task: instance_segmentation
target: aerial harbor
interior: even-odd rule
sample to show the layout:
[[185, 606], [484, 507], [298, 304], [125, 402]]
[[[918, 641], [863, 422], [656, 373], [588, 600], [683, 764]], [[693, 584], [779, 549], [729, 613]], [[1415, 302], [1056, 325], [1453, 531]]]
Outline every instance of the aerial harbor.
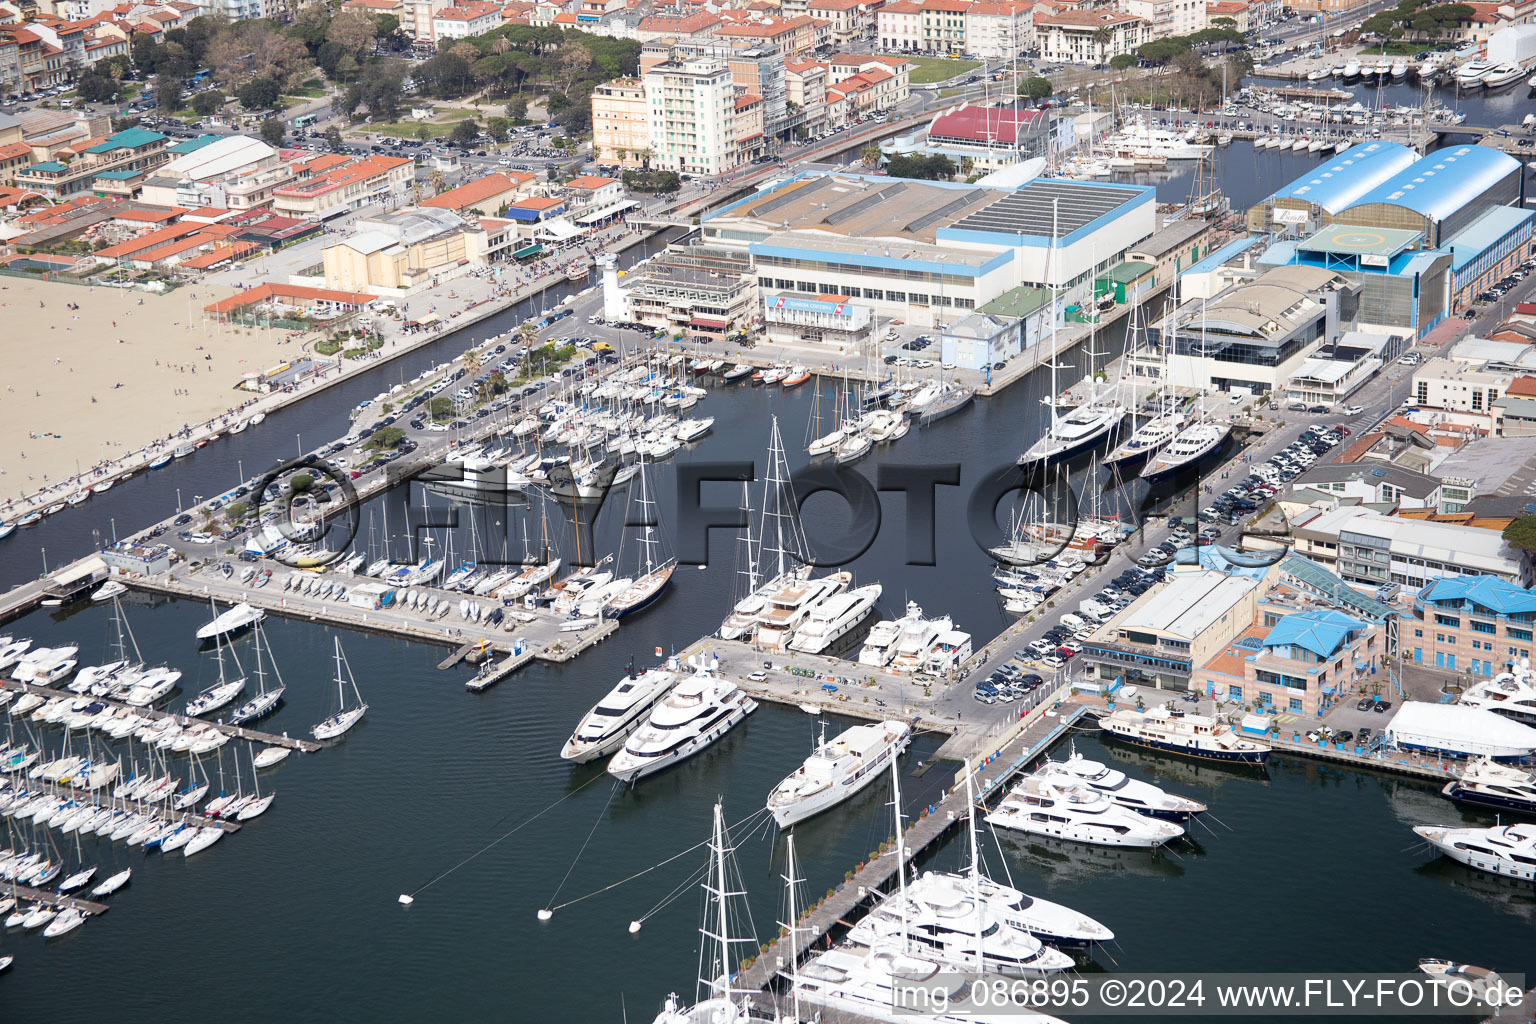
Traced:
[[1220, 976], [1388, 978], [1478, 996], [1473, 1020], [1531, 1021], [1536, 892], [1536, 11], [1492, 5], [1039, 2], [398, 4], [351, 0], [288, 5], [20, 6], [0, 36], [0, 287], [10, 365], [0, 410], [0, 1014], [25, 1021], [103, 1010], [127, 1024], [165, 1020], [146, 965], [171, 965], [220, 994], [220, 1019], [333, 1022], [469, 1017], [688, 1024], [1132, 1019], [1148, 1007], [991, 998], [1047, 982], [1104, 994], [1118, 974], [1195, 987]]

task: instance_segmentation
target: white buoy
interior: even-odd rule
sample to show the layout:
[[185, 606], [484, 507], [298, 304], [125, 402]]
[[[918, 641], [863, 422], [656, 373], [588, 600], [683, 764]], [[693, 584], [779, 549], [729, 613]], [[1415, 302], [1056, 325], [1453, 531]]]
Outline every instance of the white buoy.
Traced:
[[538, 911], [538, 920], [542, 921], [546, 921], [551, 919], [553, 915], [552, 909], [542, 909]]
[[403, 906], [408, 906], [413, 904], [414, 898], [407, 894], [401, 894], [398, 902]]
[[632, 934], [638, 933], [641, 929], [642, 925], [639, 920], [630, 921], [629, 929], [629, 933]]

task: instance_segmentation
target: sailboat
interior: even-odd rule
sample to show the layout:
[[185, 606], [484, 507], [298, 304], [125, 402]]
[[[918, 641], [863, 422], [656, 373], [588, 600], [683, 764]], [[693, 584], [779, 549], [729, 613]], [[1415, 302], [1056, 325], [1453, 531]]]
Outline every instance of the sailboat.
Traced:
[[230, 703], [244, 690], [245, 679], [242, 675], [232, 680], [226, 678], [223, 657], [223, 636], [215, 636], [215, 648], [218, 667], [218, 682], [202, 691], [187, 703], [185, 714], [189, 716], [196, 716], [209, 713]]
[[668, 585], [677, 567], [676, 557], [668, 557], [657, 562], [656, 547], [665, 542], [655, 503], [650, 496], [645, 461], [643, 457], [638, 462], [639, 487], [631, 490], [631, 498], [638, 506], [639, 518], [632, 521], [640, 525], [639, 552], [636, 569], [637, 574], [630, 585], [607, 602], [606, 613], [613, 618], [620, 618], [646, 608], [660, 597]]
[[[810, 575], [811, 565], [804, 564], [808, 551], [796, 507], [790, 483], [777, 416], [771, 422], [768, 470], [764, 479], [763, 510], [755, 544], [749, 525], [740, 554], [738, 576], [742, 579], [744, 592], [720, 627], [719, 634], [722, 639], [748, 639], [755, 631], [759, 617], [781, 593], [804, 584]], [[745, 483], [743, 489], [743, 507], [750, 513]], [[768, 547], [771, 528], [773, 548]], [[774, 557], [771, 565], [766, 561], [769, 554]]]
[[266, 811], [271, 805], [275, 798], [275, 792], [262, 796], [259, 790], [259, 782], [256, 770], [257, 767], [253, 750], [252, 755], [254, 798], [240, 808], [236, 815], [237, 820], [244, 821], [257, 817]]
[[[337, 636], [335, 644], [336, 679], [338, 691], [339, 710], [312, 728], [312, 735], [318, 740], [329, 740], [343, 735], [359, 721], [367, 711], [368, 706], [362, 702], [349, 666], [346, 662]], [[350, 682], [357, 704], [350, 708], [345, 707], [344, 687], [346, 682]]]
[[[1183, 423], [1184, 416], [1174, 406], [1174, 398], [1167, 387], [1162, 388], [1159, 411], [1150, 418], [1138, 424], [1136, 420], [1139, 410], [1135, 390], [1138, 375], [1128, 372], [1134, 361], [1129, 352], [1126, 360], [1127, 372], [1125, 379], [1129, 380], [1132, 434], [1107, 454], [1102, 463], [1113, 470], [1144, 464], [1147, 459], [1175, 437]], [[1139, 303], [1131, 311], [1128, 330], [1134, 340], [1145, 335], [1137, 335], [1137, 317], [1141, 307]], [[1166, 384], [1167, 378], [1165, 349], [1164, 371], [1158, 379]]]
[[731, 947], [748, 948], [757, 945], [754, 937], [732, 937], [729, 897], [742, 895], [740, 886], [730, 884], [728, 878], [728, 857], [733, 848], [727, 847], [722, 805], [717, 800], [713, 814], [713, 829], [709, 844], [710, 860], [704, 872], [702, 887], [706, 894], [706, 907], [700, 935], [710, 944], [701, 953], [701, 974], [698, 1001], [691, 1007], [682, 1007], [675, 993], [669, 994], [653, 1024], [746, 1024], [750, 1019], [750, 993], [731, 987], [738, 959]]
[[[1051, 323], [1051, 395], [1046, 401], [1050, 409], [1050, 424], [1047, 431], [1017, 459], [1020, 466], [1045, 465], [1069, 459], [1106, 441], [1120, 426], [1126, 411], [1112, 390], [1101, 393], [1094, 379], [1093, 348], [1096, 335], [1091, 332], [1087, 350], [1088, 362], [1086, 378], [1089, 389], [1088, 398], [1065, 416], [1058, 415], [1058, 400], [1060, 393], [1057, 378], [1058, 363], [1055, 358], [1056, 323], [1059, 315], [1055, 309], [1053, 296]], [[1058, 211], [1058, 202], [1053, 202], [1053, 240]], [[1053, 241], [1052, 255], [1059, 268], [1059, 250]]]
[[238, 726], [257, 719], [271, 712], [281, 701], [286, 688], [282, 682], [280, 673], [274, 660], [272, 665], [273, 675], [277, 677], [278, 685], [269, 690], [266, 686], [261, 657], [264, 637], [264, 632], [259, 623], [254, 626], [253, 635], [256, 661], [255, 672], [258, 683], [258, 693], [230, 714], [230, 722]]
[[[1230, 421], [1207, 418], [1204, 394], [1202, 389], [1200, 401], [1200, 414], [1196, 422], [1184, 427], [1174, 439], [1154, 458], [1148, 461], [1141, 471], [1141, 478], [1155, 482], [1173, 477], [1183, 470], [1200, 462], [1216, 451], [1226, 440], [1232, 429]], [[1206, 353], [1205, 322], [1202, 315], [1201, 340], [1201, 352]]]

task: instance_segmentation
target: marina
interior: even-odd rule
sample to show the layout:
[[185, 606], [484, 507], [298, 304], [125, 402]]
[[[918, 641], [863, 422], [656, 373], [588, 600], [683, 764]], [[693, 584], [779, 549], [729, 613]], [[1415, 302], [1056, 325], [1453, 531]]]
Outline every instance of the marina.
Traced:
[[[244, 782], [204, 781], [266, 812], [259, 822], [160, 807], [173, 829], [219, 834], [217, 858], [147, 857], [108, 836], [65, 830], [69, 818], [7, 824], [1, 843], [96, 873], [77, 893], [130, 867], [133, 885], [112, 899], [129, 905], [89, 928], [0, 932], [0, 954], [17, 954], [1, 985], [18, 1015], [57, 1011], [58, 978], [86, 973], [109, 985], [141, 982], [142, 962], [193, 963], [223, 986], [259, 967], [248, 1006], [230, 1012], [308, 1020], [344, 992], [342, 1016], [394, 1019], [505, 1012], [532, 1019], [645, 1019], [693, 1003], [694, 982], [711, 966], [700, 959], [699, 882], [742, 898], [725, 983], [766, 1016], [806, 1018], [792, 1004], [796, 973], [816, 996], [849, 996], [848, 976], [880, 979], [861, 942], [908, 942], [898, 891], [914, 889], [913, 906], [1030, 893], [1101, 930], [1103, 938], [1040, 935], [1004, 920], [990, 943], [969, 936], [908, 950], [914, 961], [962, 972], [984, 954], [989, 968], [1009, 969], [1003, 951], [1044, 970], [1176, 972], [1209, 969], [1210, 924], [1184, 914], [1191, 891], [1245, 920], [1255, 905], [1229, 888], [1260, 872], [1264, 900], [1280, 895], [1262, 928], [1230, 929], [1219, 954], [1236, 969], [1409, 971], [1428, 956], [1514, 971], [1536, 932], [1528, 879], [1439, 856], [1444, 831], [1509, 826], [1522, 807], [1457, 795], [1480, 782], [1485, 797], [1520, 773], [1468, 776], [1468, 761], [1339, 736], [1337, 711], [1274, 711], [1263, 732], [1245, 727], [1254, 709], [1206, 690], [1148, 685], [1088, 671], [1088, 650], [1123, 651], [1131, 642], [1108, 589], [1145, 559], [1147, 589], [1204, 569], [1199, 545], [1174, 532], [1311, 421], [1262, 404], [1207, 409], [1191, 387], [1134, 387], [1125, 349], [1137, 347], [1132, 305], [1122, 303], [1097, 323], [1072, 322], [987, 377], [936, 366], [910, 375], [878, 364], [904, 341], [851, 358], [813, 345], [653, 340], [577, 326], [598, 296], [578, 297], [540, 338], [616, 340], [616, 359], [544, 375], [520, 401], [403, 432], [418, 447], [379, 465], [363, 433], [409, 422], [399, 404], [444, 383], [447, 397], [518, 338], [515, 323], [484, 323], [475, 360], [458, 359], [472, 332], [431, 349], [432, 365], [362, 371], [332, 392], [334, 409], [300, 402], [211, 450], [241, 454], [212, 472], [209, 449], [77, 504], [6, 542], [5, 640], [78, 650], [70, 659], [96, 669], [114, 601], [132, 614], [136, 644], [181, 677], [175, 705], [225, 684], [223, 660], [262, 644], [283, 664], [280, 698], [247, 728], [105, 698], [104, 710], [222, 735]], [[315, 457], [360, 472], [313, 519], [307, 511], [282, 527], [286, 548], [254, 526], [220, 536], [228, 524], [209, 506], [247, 500], [253, 469]], [[1081, 450], [1042, 452], [1037, 460], [1067, 470], [1075, 504], [1063, 529], [1037, 503], [998, 506], [985, 544], [969, 513], [977, 483], [1024, 472], [1016, 460], [1080, 408], [1088, 422]], [[29, 716], [6, 717], [0, 740], [132, 762], [147, 751]], [[882, 475], [909, 465], [963, 464], [961, 483], [934, 487], [926, 551], [908, 495], [883, 493]], [[878, 489], [875, 507], [808, 494], [801, 485], [820, 469], [858, 475]], [[751, 494], [736, 477], [694, 485], [699, 506], [731, 525], [687, 525], [686, 469], [746, 463]], [[0, 896], [98, 917], [107, 907], [36, 886], [0, 885]], [[77, 698], [66, 673], [47, 684], [4, 682], [32, 711]], [[466, 934], [516, 964], [511, 998], [464, 952]], [[1144, 700], [1137, 738], [1172, 705], [1156, 742], [1125, 742], [1101, 724]], [[106, 799], [100, 789], [8, 776], [32, 800]], [[199, 910], [281, 887], [271, 912], [229, 921]], [[1103, 842], [1082, 825], [1107, 804], [1142, 842]], [[1326, 150], [1225, 149], [1262, 162], [1263, 172]], [[1071, 800], [1075, 828], [1017, 826]], [[153, 770], [195, 788], [214, 760]], [[1356, 929], [1318, 929], [1320, 915], [1372, 921], [1367, 944]], [[715, 848], [730, 849], [740, 877], [713, 882]], [[1223, 522], [1215, 547], [1260, 561]], [[1299, 90], [1287, 98], [1344, 103], [1350, 90]], [[788, 486], [784, 523], [769, 515], [769, 486]], [[847, 1003], [814, 1002], [826, 1019], [859, 1019]], [[864, 404], [891, 384], [911, 384], [895, 404]], [[167, 565], [120, 569], [163, 544]], [[1277, 573], [1263, 582], [1295, 597], [1299, 577]], [[433, 986], [400, 986], [408, 971], [430, 969]], [[1402, 669], [1380, 691], [1401, 705]], [[1206, 737], [1217, 749], [1253, 756], [1200, 757]]]

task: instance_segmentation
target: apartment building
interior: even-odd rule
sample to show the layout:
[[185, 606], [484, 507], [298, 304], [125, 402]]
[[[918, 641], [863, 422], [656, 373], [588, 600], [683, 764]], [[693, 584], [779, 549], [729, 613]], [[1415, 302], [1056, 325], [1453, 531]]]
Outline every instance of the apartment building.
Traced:
[[965, 53], [967, 39], [966, 14], [973, 0], [923, 0], [920, 25], [921, 35], [920, 49], [952, 53]]
[[97, 177], [114, 172], [145, 173], [168, 161], [166, 136], [140, 128], [130, 128], [74, 150], [74, 158], [68, 162], [50, 160], [19, 170], [14, 177], [15, 186], [34, 190], [51, 199], [57, 200], [93, 189]]
[[809, 17], [830, 23], [830, 43], [834, 48], [845, 49], [874, 37], [876, 24], [875, 12], [879, 0], [808, 0], [806, 11]]
[[438, 40], [463, 38], [480, 35], [490, 31], [502, 24], [503, 20], [500, 5], [489, 3], [467, 2], [437, 11], [433, 16], [433, 37]]
[[1536, 619], [1536, 594], [1502, 579], [1485, 576], [1455, 576], [1438, 579], [1421, 590], [1412, 603], [1411, 619], [1399, 627], [1404, 656], [1413, 662], [1476, 675], [1493, 675], [1502, 670], [1505, 662], [1531, 657]]
[[1032, 47], [1034, 38], [1033, 0], [1003, 0], [999, 2], [978, 0], [966, 11], [966, 53], [985, 59], [1009, 59], [1020, 52]]
[[662, 63], [650, 70], [643, 79], [648, 111], [651, 167], [686, 173], [717, 175], [733, 168], [739, 164], [734, 130], [736, 122], [735, 92], [729, 63], [715, 58]]
[[876, 35], [880, 49], [896, 51], [911, 52], [924, 49], [922, 42], [923, 4], [918, 0], [893, 0], [879, 8], [876, 14]]
[[1105, 64], [1114, 56], [1133, 53], [1152, 37], [1148, 31], [1148, 24], [1136, 15], [1112, 10], [1093, 9], [1089, 10], [1068, 10], [1035, 16], [1035, 32], [1042, 60], [1058, 62], [1091, 65]]
[[1124, 12], [1142, 19], [1147, 25], [1147, 38], [1152, 39], [1191, 34], [1207, 28], [1207, 0], [1119, 0], [1119, 8]]
[[713, 37], [724, 21], [717, 15], [705, 12], [685, 16], [665, 15], [652, 15], [640, 20], [636, 30], [636, 38], [643, 43], [664, 39], [687, 40]]
[[633, 167], [642, 166], [650, 154], [649, 108], [643, 83], [637, 78], [626, 78], [603, 83], [594, 88], [592, 95], [593, 145], [595, 160], [600, 164]]
[[1347, 506], [1328, 513], [1310, 509], [1290, 522], [1296, 551], [1322, 564], [1332, 567], [1343, 580], [1363, 589], [1394, 585], [1414, 593], [1439, 579], [1462, 575], [1496, 576], [1518, 586], [1529, 587], [1532, 579], [1531, 559], [1525, 553], [1509, 547], [1496, 530], [1423, 519], [1388, 516], [1357, 506]]
[[414, 163], [408, 158], [376, 155], [357, 159], [326, 153], [294, 164], [299, 180], [274, 192], [273, 209], [278, 214], [307, 220], [322, 220], [403, 191], [414, 181]]
[[827, 65], [812, 61], [785, 61], [786, 104], [794, 112], [788, 123], [789, 130], [799, 130], [806, 134], [816, 134], [823, 130], [827, 123], [826, 105], [829, 70]]

